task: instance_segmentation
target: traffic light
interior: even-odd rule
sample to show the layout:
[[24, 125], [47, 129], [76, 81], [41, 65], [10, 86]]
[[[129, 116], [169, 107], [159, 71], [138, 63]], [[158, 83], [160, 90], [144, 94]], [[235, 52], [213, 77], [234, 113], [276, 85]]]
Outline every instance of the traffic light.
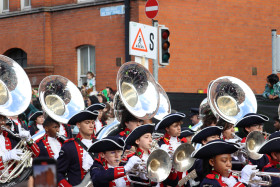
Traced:
[[159, 32], [159, 63], [164, 66], [169, 65], [169, 61], [170, 57], [169, 49], [170, 45], [169, 40], [170, 33], [168, 28], [166, 27], [160, 27]]

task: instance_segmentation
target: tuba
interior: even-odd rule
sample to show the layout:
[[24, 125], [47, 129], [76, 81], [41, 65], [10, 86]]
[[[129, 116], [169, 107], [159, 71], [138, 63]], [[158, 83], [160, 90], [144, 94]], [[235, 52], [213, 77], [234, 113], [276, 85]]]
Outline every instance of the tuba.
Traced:
[[217, 79], [211, 82], [208, 88], [207, 95], [207, 99], [211, 109], [213, 113], [217, 118], [217, 119], [221, 118], [230, 123], [234, 124], [240, 119], [249, 113], [256, 113], [257, 109], [257, 103], [256, 98], [253, 92], [248, 85], [239, 79], [229, 76], [224, 76]]
[[39, 99], [43, 109], [51, 118], [61, 123], [66, 124], [71, 117], [85, 108], [85, 104], [81, 93], [77, 87], [71, 81], [66, 78], [62, 76], [56, 75], [51, 75], [44, 78], [40, 83], [38, 92], [39, 94]]
[[[19, 64], [10, 58], [4, 55], [0, 55], [0, 114], [4, 116], [13, 116], [18, 115], [25, 111], [30, 104], [32, 91], [30, 82], [28, 76]], [[21, 156], [21, 160], [19, 161], [14, 160], [6, 163], [4, 163], [4, 168], [0, 174], [0, 185], [15, 185], [21, 182], [27, 178], [31, 174], [32, 168], [32, 152], [28, 149], [25, 141], [20, 139], [20, 142], [16, 145], [15, 149], [21, 149], [24, 154]], [[1, 129], [8, 132], [13, 136], [19, 137], [3, 125]]]

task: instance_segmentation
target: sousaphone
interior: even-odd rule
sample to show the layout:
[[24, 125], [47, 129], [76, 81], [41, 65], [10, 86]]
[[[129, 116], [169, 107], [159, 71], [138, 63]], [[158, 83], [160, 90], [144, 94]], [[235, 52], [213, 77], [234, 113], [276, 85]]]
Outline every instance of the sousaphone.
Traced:
[[[20, 65], [12, 59], [4, 55], [0, 55], [0, 114], [4, 116], [15, 116], [20, 114], [24, 112], [28, 107], [30, 103], [31, 99], [32, 90], [31, 85], [29, 79], [27, 75]], [[32, 152], [28, 149], [25, 141], [21, 140], [17, 145], [16, 148], [22, 150], [23, 154], [20, 161], [13, 160], [7, 163], [4, 163], [4, 168], [1, 172], [0, 177], [0, 186], [13, 186], [21, 182], [27, 178], [31, 174], [32, 168]], [[19, 136], [8, 130], [5, 126], [1, 126], [1, 129], [6, 131], [13, 136]]]
[[84, 100], [80, 91], [75, 84], [66, 78], [62, 76], [56, 75], [51, 75], [44, 78], [40, 83], [38, 92], [39, 94], [39, 99], [43, 109], [51, 118], [61, 123], [66, 124], [71, 117], [85, 108]]
[[230, 123], [234, 124], [240, 119], [249, 113], [256, 113], [257, 109], [257, 103], [256, 98], [253, 92], [248, 85], [239, 79], [234, 77], [228, 76], [218, 78], [211, 82], [209, 88], [207, 92], [207, 96], [208, 102], [213, 113], [217, 118], [221, 118]]

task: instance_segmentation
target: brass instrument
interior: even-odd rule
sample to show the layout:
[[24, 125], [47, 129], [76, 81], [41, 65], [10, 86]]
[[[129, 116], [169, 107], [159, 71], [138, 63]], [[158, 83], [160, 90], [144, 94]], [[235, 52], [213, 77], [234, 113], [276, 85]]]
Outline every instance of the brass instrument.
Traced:
[[256, 160], [260, 159], [263, 155], [264, 154], [261, 154], [257, 153], [259, 149], [265, 141], [264, 137], [262, 133], [263, 132], [258, 131], [254, 131], [249, 133], [246, 139], [246, 144], [245, 148], [248, 155], [251, 159]]
[[[275, 177], [280, 178], [280, 173], [274, 172], [256, 172], [256, 176], [262, 177], [264, 178], [268, 178], [268, 180], [260, 180], [262, 181], [256, 180], [251, 180], [250, 179], [249, 184], [255, 184], [263, 186], [271, 186], [272, 182], [271, 177]], [[229, 170], [229, 172], [231, 172], [239, 176], [241, 175], [241, 171]], [[251, 178], [253, 177], [252, 175]]]
[[195, 150], [193, 146], [191, 144], [185, 143], [183, 144], [181, 144], [175, 151], [172, 158], [172, 164], [175, 170], [180, 172], [184, 172], [191, 168], [193, 165], [196, 159], [191, 157], [191, 153]]
[[84, 101], [81, 93], [75, 84], [66, 78], [58, 75], [51, 75], [44, 78], [41, 82], [38, 89], [39, 97], [40, 102], [44, 111], [53, 119], [60, 123], [67, 124], [68, 120], [74, 115], [84, 109], [85, 107]]
[[[31, 99], [32, 90], [31, 85], [29, 79], [27, 75], [20, 65], [12, 59], [4, 55], [0, 55], [0, 104], [0, 114], [4, 116], [15, 116], [20, 114], [26, 110], [30, 103]], [[2, 184], [6, 183], [14, 185], [20, 182], [29, 176], [31, 170], [32, 162], [32, 152], [28, 148], [25, 141], [21, 140], [16, 146], [15, 149], [20, 149], [24, 153], [21, 157], [20, 161], [15, 160], [4, 163], [4, 168], [0, 176], [0, 183]], [[18, 136], [4, 126], [1, 126], [1, 129], [6, 131], [17, 138]]]
[[216, 79], [210, 83], [207, 93], [208, 102], [213, 113], [217, 118], [217, 119], [221, 118], [230, 123], [234, 124], [240, 119], [249, 113], [256, 113], [257, 109], [257, 103], [256, 98], [253, 92], [248, 85], [239, 79], [229, 76], [225, 76]]
[[161, 133], [156, 133], [155, 131], [152, 135], [152, 140], [150, 152], [154, 152], [153, 151], [158, 149], [159, 148], [158, 144], [158, 141], [165, 135]]

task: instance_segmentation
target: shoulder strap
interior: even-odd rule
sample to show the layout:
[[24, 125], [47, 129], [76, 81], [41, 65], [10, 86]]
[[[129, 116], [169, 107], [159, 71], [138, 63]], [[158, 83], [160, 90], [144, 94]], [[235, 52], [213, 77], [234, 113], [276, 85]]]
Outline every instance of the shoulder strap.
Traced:
[[82, 148], [83, 146], [83, 150], [84, 148], [89, 154], [92, 158], [94, 161], [95, 158], [93, 153], [92, 152], [88, 152], [88, 148], [79, 140], [81, 139], [75, 138], [75, 140]]

